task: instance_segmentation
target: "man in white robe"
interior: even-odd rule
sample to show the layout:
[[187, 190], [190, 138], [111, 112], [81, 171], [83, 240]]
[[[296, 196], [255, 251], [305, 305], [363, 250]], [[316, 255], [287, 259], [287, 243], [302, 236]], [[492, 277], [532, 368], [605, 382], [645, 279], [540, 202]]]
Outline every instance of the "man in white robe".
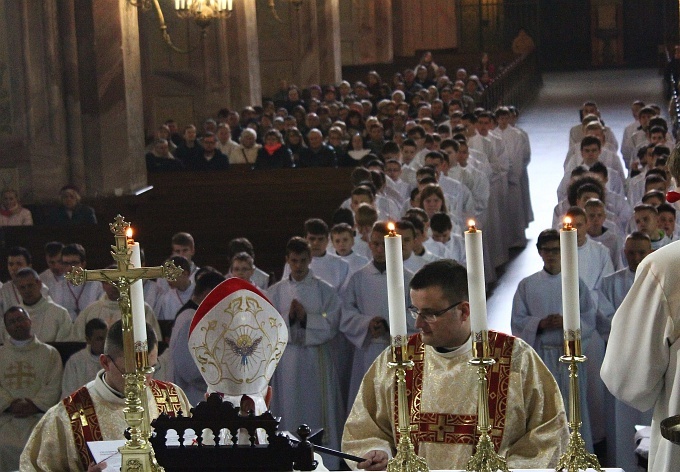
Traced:
[[[17, 306], [22, 304], [22, 298], [14, 282], [17, 273], [23, 268], [32, 267], [32, 257], [28, 250], [22, 247], [16, 246], [9, 249], [7, 255], [7, 269], [10, 276], [10, 280], [0, 286], [0, 312], [5, 313], [11, 306]], [[42, 289], [43, 296], [47, 297], [48, 293], [48, 287], [43, 284]]]
[[[336, 255], [331, 254], [327, 251], [329, 240], [329, 228], [323, 220], [316, 218], [312, 218], [305, 221], [305, 239], [310, 243], [312, 258], [310, 269], [314, 272], [315, 276], [328, 283], [338, 292], [344, 284], [349, 273], [349, 264]], [[290, 267], [287, 263], [284, 268], [282, 279], [287, 278], [290, 274]]]
[[[73, 321], [77, 318], [81, 311], [91, 304], [98, 300], [104, 294], [101, 284], [97, 282], [87, 282], [78, 286], [74, 285], [65, 279], [64, 279], [54, 287], [54, 291], [51, 295], [54, 302], [67, 309]], [[86, 256], [85, 249], [79, 244], [69, 244], [62, 249], [62, 264], [67, 271], [71, 270], [75, 267], [86, 268]]]
[[194, 291], [195, 283], [191, 276], [191, 270], [189, 262], [182, 256], [173, 256], [170, 260], [178, 267], [182, 269], [182, 274], [174, 281], [167, 282], [170, 288], [160, 296], [157, 312], [157, 319], [162, 320], [174, 320], [180, 310], [190, 299]]
[[331, 239], [333, 250], [336, 254], [349, 264], [349, 270], [348, 277], [352, 274], [367, 264], [370, 260], [354, 250], [356, 244], [355, 237], [355, 230], [347, 223], [337, 223], [331, 230]]
[[467, 143], [458, 143], [452, 140], [444, 140], [442, 143], [442, 151], [448, 154], [451, 165], [448, 171], [448, 176], [459, 181], [469, 189], [473, 196], [474, 210], [474, 217], [480, 221], [485, 221], [490, 194], [490, 185], [488, 177], [476, 169], [470, 166], [468, 162], [469, 156], [469, 149]]
[[[566, 365], [558, 361], [563, 354], [562, 303], [560, 245], [559, 233], [553, 229], [540, 232], [537, 243], [538, 251], [545, 265], [542, 270], [520, 281], [513, 300], [511, 320], [512, 334], [521, 338], [535, 349], [557, 381], [565, 401], [569, 402], [569, 373]], [[580, 279], [579, 288], [582, 339], [583, 347], [587, 346], [594, 331], [596, 310], [585, 283]], [[581, 431], [588, 449], [592, 451], [592, 438], [589, 417], [589, 406], [587, 392], [588, 377], [586, 371], [581, 371], [580, 391], [582, 426]]]
[[[334, 288], [327, 282], [315, 276], [310, 266], [312, 256], [309, 242], [299, 237], [292, 237], [286, 247], [286, 259], [291, 274], [268, 289], [267, 296], [286, 322], [289, 332], [288, 343], [272, 379], [273, 396], [271, 410], [282, 417], [281, 429], [295, 432], [300, 424], [308, 424], [312, 429], [324, 428], [323, 446], [339, 449], [341, 429], [345, 410], [341, 397], [340, 384], [333, 359], [332, 341], [338, 333], [341, 303]], [[326, 463], [331, 469], [339, 465], [337, 458], [332, 465], [327, 458]]]
[[678, 331], [673, 327], [680, 325], [680, 312], [677, 308], [680, 304], [680, 282], [677, 275], [677, 264], [680, 259], [680, 245], [676, 241], [655, 251], [644, 259], [638, 267], [633, 285], [614, 316], [606, 354], [602, 367], [601, 376], [610, 392], [618, 399], [641, 411], [645, 411], [653, 407], [652, 432], [649, 454], [649, 472], [674, 472], [680, 462], [680, 448], [662, 437], [660, 433], [659, 423], [667, 417], [680, 414], [680, 384]]
[[107, 324], [100, 319], [96, 318], [89, 321], [85, 327], [85, 337], [87, 344], [83, 349], [71, 355], [65, 364], [62, 382], [61, 398], [65, 398], [76, 390], [94, 379], [101, 368], [99, 361], [99, 356], [104, 352], [104, 344], [108, 328]]
[[[603, 278], [599, 293], [600, 300], [598, 311], [598, 329], [601, 333], [606, 334], [605, 340], [608, 339], [613, 316], [632, 286], [637, 268], [641, 261], [652, 252], [651, 242], [645, 233], [636, 232], [629, 235], [626, 239], [624, 247], [624, 253], [628, 266]], [[635, 425], [650, 425], [652, 420], [652, 411], [641, 412], [614, 398], [609, 398], [607, 402], [609, 406], [607, 413], [611, 416], [609, 425], [613, 422], [615, 427], [607, 427], [607, 455], [611, 463], [626, 470], [636, 471], [637, 463], [634, 445]]]
[[[362, 379], [371, 364], [384, 348], [389, 346], [387, 283], [384, 236], [388, 235], [387, 224], [380, 220], [374, 225], [369, 238], [369, 244], [373, 258], [369, 264], [353, 274], [341, 295], [343, 304], [340, 329], [355, 347], [349, 391], [348, 405], [352, 404], [357, 393]], [[412, 274], [409, 270], [404, 271], [405, 287], [410, 282]], [[409, 324], [411, 332], [415, 332], [412, 318]], [[410, 306], [410, 299], [406, 294], [405, 306]]]
[[59, 400], [62, 369], [61, 359], [56, 349], [37, 340], [31, 331], [31, 320], [24, 308], [14, 307], [4, 314], [4, 325], [9, 335], [9, 341], [0, 348], [0, 469], [4, 471], [19, 470], [19, 457], [32, 430], [43, 414]]
[[61, 262], [61, 251], [64, 246], [61, 242], [53, 241], [48, 243], [44, 246], [45, 254], [45, 260], [48, 268], [39, 274], [42, 281], [47, 287], [49, 291], [54, 291], [53, 287], [59, 283], [64, 278], [64, 268]]
[[[415, 324], [420, 332], [409, 339], [408, 352], [416, 364], [407, 379], [407, 398], [413, 429], [411, 433], [417, 453], [425, 459], [430, 469], [464, 469], [473, 452], [477, 410], [477, 371], [467, 363], [472, 356], [470, 337], [470, 305], [468, 301], [467, 274], [463, 267], [452, 261], [443, 260], [430, 263], [414, 276], [410, 284], [410, 295], [413, 301], [412, 315], [416, 316]], [[555, 467], [560, 454], [565, 450], [568, 436], [567, 422], [562, 399], [554, 379], [533, 349], [520, 339], [492, 331], [489, 338], [498, 365], [507, 366], [503, 373], [496, 371], [497, 381], [490, 383], [490, 412], [490, 420], [493, 425], [492, 441], [501, 455], [506, 457], [510, 468], [535, 467]], [[395, 427], [395, 391], [394, 370], [387, 368], [393, 354], [389, 348], [384, 350], [366, 374], [343, 433], [343, 451], [366, 458], [358, 467], [369, 470], [384, 470], [387, 462], [394, 454], [398, 439]]]
[[524, 204], [525, 194], [529, 192], [529, 188], [523, 188], [524, 185], [528, 185], [528, 179], [522, 179], [530, 160], [530, 149], [528, 149], [528, 141], [517, 129], [510, 125], [511, 113], [507, 107], [500, 107], [495, 113], [498, 126], [493, 132], [500, 137], [506, 151], [506, 156], [508, 164], [507, 179], [508, 189], [507, 202], [513, 202], [506, 205], [508, 226], [505, 232], [511, 247], [522, 247], [526, 246], [525, 230], [529, 224], [531, 215], [527, 214], [527, 209]]
[[[73, 324], [73, 340], [78, 341], [86, 341], [86, 326], [89, 321], [96, 318], [105, 322], [109, 328], [117, 321], [121, 319], [121, 314], [119, 302], [119, 293], [116, 287], [107, 283], [101, 282], [102, 290], [104, 294], [101, 298], [90, 305], [80, 313]], [[161, 333], [160, 327], [153, 310], [149, 304], [145, 302], [145, 319], [147, 323], [151, 325], [155, 332]]]
[[23, 306], [30, 315], [32, 322], [32, 333], [41, 341], [46, 343], [67, 341], [71, 340], [73, 324], [67, 310], [52, 302], [50, 298], [45, 298], [42, 293], [43, 285], [38, 274], [31, 268], [27, 267], [22, 269], [16, 274], [14, 282], [18, 292], [23, 300]]
[[[659, 424], [663, 419], [680, 413], [680, 385], [679, 333], [675, 327], [680, 326], [680, 279], [676, 268], [680, 259], [680, 243], [674, 242], [657, 250], [648, 256], [639, 264], [633, 285], [614, 316], [607, 350], [601, 372], [601, 376], [610, 392], [618, 399], [641, 411], [654, 407], [648, 471], [653, 472], [674, 472], [680, 462], [680, 448], [661, 436]], [[675, 181], [680, 181], [680, 164], [677, 152], [673, 152], [668, 164]]]
[[197, 279], [193, 295], [180, 311], [173, 326], [168, 349], [173, 380], [186, 394], [190, 402], [194, 405], [205, 399], [207, 385], [201, 373], [195, 363], [188, 346], [189, 331], [192, 319], [199, 305], [211, 291], [225, 279], [221, 274], [214, 272], [207, 272]]

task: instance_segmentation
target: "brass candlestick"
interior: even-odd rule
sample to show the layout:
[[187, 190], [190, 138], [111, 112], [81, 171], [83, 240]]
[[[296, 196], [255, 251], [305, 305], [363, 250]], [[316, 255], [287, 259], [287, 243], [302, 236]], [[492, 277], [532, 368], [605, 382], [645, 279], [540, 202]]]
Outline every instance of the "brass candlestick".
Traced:
[[406, 392], [405, 371], [414, 367], [413, 361], [407, 360], [407, 337], [395, 336], [392, 339], [392, 361], [388, 365], [395, 370], [395, 374], [397, 387], [398, 427], [400, 437], [395, 457], [389, 460], [387, 466], [387, 472], [430, 472], [425, 460], [417, 455], [410, 437], [411, 431], [409, 409]]
[[121, 472], [144, 471], [160, 472], [164, 469], [157, 464], [152, 446], [148, 440], [151, 434], [148, 401], [146, 393], [146, 375], [154, 371], [148, 364], [148, 346], [135, 346], [130, 295], [130, 286], [137, 280], [156, 278], [166, 278], [173, 281], [183, 272], [171, 262], [166, 262], [163, 266], [132, 268], [130, 260], [132, 250], [128, 247], [126, 232], [131, 225], [119, 214], [109, 228], [114, 233], [115, 245], [111, 246], [112, 250], [111, 254], [117, 265], [117, 269], [85, 270], [79, 267], [73, 268], [66, 276], [67, 280], [77, 286], [89, 281], [107, 282], [115, 286], [119, 292], [119, 306], [121, 313], [125, 367], [125, 404], [124, 415], [129, 428], [130, 437], [119, 450], [122, 456]]
[[466, 470], [472, 472], [494, 472], [498, 471], [509, 472], [506, 459], [496, 453], [494, 445], [489, 434], [491, 430], [488, 405], [488, 391], [487, 370], [496, 362], [490, 355], [488, 331], [472, 332], [473, 339], [472, 343], [473, 353], [473, 358], [468, 361], [470, 365], [477, 368], [478, 380], [478, 419], [477, 429], [480, 435], [475, 453], [468, 462]]
[[565, 330], [564, 335], [564, 349], [565, 355], [560, 358], [560, 362], [568, 364], [570, 381], [569, 388], [570, 392], [569, 405], [569, 424], [571, 432], [566, 452], [560, 458], [555, 471], [565, 470], [569, 472], [576, 472], [590, 468], [602, 472], [597, 456], [586, 451], [585, 443], [580, 433], [581, 424], [581, 416], [578, 365], [588, 359], [581, 353], [581, 334], [580, 330]]

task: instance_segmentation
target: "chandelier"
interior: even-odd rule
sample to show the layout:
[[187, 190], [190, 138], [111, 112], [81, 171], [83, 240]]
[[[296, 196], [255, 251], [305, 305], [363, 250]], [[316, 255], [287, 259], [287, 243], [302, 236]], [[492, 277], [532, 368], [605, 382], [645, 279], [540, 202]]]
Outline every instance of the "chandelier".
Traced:
[[[200, 28], [201, 35], [200, 36], [201, 41], [207, 36], [207, 29], [214, 20], [231, 18], [233, 10], [233, 0], [174, 0], [174, 11], [179, 18], [187, 20], [193, 20], [196, 25]], [[127, 0], [129, 5], [139, 8], [143, 11], [147, 11], [154, 7], [159, 21], [159, 25], [164, 42], [173, 50], [180, 53], [188, 53], [195, 49], [198, 45], [191, 49], [182, 49], [176, 46], [172, 41], [167, 29], [163, 12], [158, 0]], [[267, 4], [273, 17], [279, 22], [283, 23], [276, 10], [275, 0], [267, 0]], [[303, 0], [285, 0], [294, 7], [296, 12], [300, 10]]]
[[[177, 16], [182, 19], [191, 20], [200, 28], [200, 39], [201, 41], [207, 36], [207, 27], [211, 24], [213, 20], [224, 19], [231, 17], [233, 7], [233, 0], [174, 0], [174, 9]], [[131, 6], [139, 8], [143, 11], [148, 11], [153, 7], [156, 11], [163, 40], [173, 50], [180, 53], [188, 53], [195, 49], [198, 45], [190, 49], [181, 49], [174, 44], [167, 30], [164, 14], [158, 0], [127, 0]]]

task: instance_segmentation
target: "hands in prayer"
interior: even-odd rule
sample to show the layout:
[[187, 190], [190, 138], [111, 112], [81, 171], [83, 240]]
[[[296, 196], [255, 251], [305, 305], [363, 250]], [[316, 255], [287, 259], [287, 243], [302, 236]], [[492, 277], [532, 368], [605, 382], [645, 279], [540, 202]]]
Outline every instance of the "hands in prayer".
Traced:
[[289, 320], [291, 325], [296, 322], [300, 322], [300, 325], [304, 328], [306, 325], [306, 318], [307, 314], [304, 307], [297, 299], [293, 299], [290, 306], [289, 313]]
[[555, 330], [563, 328], [563, 317], [558, 314], [550, 314], [539, 322], [538, 329], [539, 327], [539, 331], [550, 330]]
[[40, 411], [30, 399], [22, 398], [24, 399], [16, 399], [11, 403], [9, 409], [8, 407], [9, 412], [13, 414], [15, 418], [24, 418], [32, 415]]
[[387, 465], [388, 460], [388, 456], [385, 451], [377, 450], [373, 450], [369, 452], [364, 456], [366, 460], [362, 462], [357, 465], [358, 468], [372, 471], [376, 471], [385, 470]]
[[368, 330], [369, 334], [373, 339], [381, 337], [388, 333], [388, 328], [387, 321], [383, 317], [377, 316], [372, 319], [369, 324], [369, 328]]

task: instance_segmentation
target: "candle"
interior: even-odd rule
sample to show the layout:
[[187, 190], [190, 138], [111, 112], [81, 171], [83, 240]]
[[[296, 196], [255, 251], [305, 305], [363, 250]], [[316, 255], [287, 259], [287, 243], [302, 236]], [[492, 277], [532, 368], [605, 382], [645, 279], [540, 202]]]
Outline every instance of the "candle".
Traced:
[[180, 0], [175, 0], [175, 8], [176, 10], [180, 10]]
[[[130, 301], [131, 301], [133, 333], [135, 345], [135, 351], [138, 351], [138, 346], [146, 351], [147, 340], [143, 286], [142, 280], [136, 280], [130, 287]], [[131, 251], [131, 256], [130, 261], [132, 268], [138, 268], [142, 267], [141, 262], [141, 253], [139, 243], [134, 241], [131, 237], [131, 228], [128, 231], [128, 247]]]
[[387, 280], [389, 319], [390, 333], [392, 337], [401, 336], [407, 336], [405, 305], [405, 297], [403, 264], [401, 236], [396, 233], [394, 223], [388, 223], [389, 234], [385, 236], [385, 249]]
[[470, 315], [471, 331], [475, 332], [488, 331], [487, 320], [486, 297], [484, 271], [482, 239], [482, 231], [477, 229], [474, 220], [468, 222], [468, 229], [465, 233], [465, 245], [467, 265], [468, 286], [470, 310]]
[[562, 291], [562, 301], [563, 327], [565, 331], [580, 329], [580, 310], [579, 287], [578, 262], [577, 232], [571, 225], [571, 218], [565, 218], [563, 227], [560, 232], [561, 275]]

